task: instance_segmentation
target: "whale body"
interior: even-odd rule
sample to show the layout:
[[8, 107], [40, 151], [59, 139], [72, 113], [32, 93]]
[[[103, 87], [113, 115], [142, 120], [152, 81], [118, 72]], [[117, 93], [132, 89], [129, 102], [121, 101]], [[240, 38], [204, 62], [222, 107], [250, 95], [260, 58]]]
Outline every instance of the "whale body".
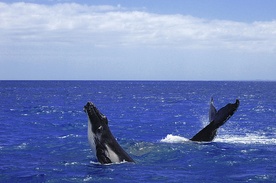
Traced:
[[89, 102], [84, 106], [85, 113], [86, 111], [88, 118], [88, 140], [93, 152], [95, 156], [101, 164], [119, 163], [122, 162], [134, 162], [134, 161], [123, 149], [116, 140], [114, 136], [112, 134], [110, 130], [108, 125], [108, 121], [107, 117], [102, 114], [96, 107], [93, 103]]

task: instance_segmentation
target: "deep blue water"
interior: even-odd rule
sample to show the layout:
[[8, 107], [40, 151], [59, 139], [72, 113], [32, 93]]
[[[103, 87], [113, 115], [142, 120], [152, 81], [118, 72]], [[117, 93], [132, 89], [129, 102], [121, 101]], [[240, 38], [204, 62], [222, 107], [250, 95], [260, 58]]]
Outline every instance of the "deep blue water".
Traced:
[[[165, 182], [276, 182], [276, 82], [177, 82], [99, 81], [0, 81], [0, 172], [0, 182]], [[108, 117], [111, 131], [121, 145], [135, 160], [136, 164], [128, 163], [105, 165], [100, 165], [93, 156], [87, 140], [87, 118], [82, 108], [88, 101], [92, 101], [102, 113]], [[217, 138], [212, 143], [197, 143], [186, 140], [194, 135], [208, 123], [209, 100], [213, 95], [216, 107], [220, 108], [230, 102], [234, 103], [236, 98], [240, 99], [241, 104], [238, 110], [226, 124], [219, 129]]]

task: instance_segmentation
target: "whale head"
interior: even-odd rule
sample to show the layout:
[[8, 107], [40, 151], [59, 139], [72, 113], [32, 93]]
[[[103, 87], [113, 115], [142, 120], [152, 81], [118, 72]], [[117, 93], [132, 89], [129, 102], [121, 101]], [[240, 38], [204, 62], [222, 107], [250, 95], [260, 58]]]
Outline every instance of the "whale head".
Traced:
[[88, 102], [84, 107], [84, 111], [85, 111], [88, 117], [88, 140], [94, 154], [96, 157], [96, 149], [97, 145], [99, 145], [105, 135], [110, 131], [108, 125], [108, 121], [107, 117], [102, 114], [96, 107], [92, 102]]
[[91, 129], [94, 134], [100, 134], [104, 131], [105, 130], [103, 129], [108, 127], [108, 121], [107, 117], [102, 114], [95, 106], [92, 102], [88, 102], [84, 107], [84, 111], [85, 111], [88, 117], [88, 122], [91, 126]]

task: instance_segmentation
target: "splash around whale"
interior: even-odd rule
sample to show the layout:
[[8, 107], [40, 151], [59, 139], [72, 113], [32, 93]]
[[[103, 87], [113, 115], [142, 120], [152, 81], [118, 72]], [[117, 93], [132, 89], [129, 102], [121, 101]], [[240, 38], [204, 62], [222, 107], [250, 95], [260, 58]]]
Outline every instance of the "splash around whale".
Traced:
[[238, 99], [237, 99], [235, 103], [231, 104], [230, 103], [225, 106], [219, 110], [217, 112], [217, 110], [214, 105], [214, 101], [211, 97], [209, 112], [209, 121], [210, 123], [190, 139], [183, 137], [170, 134], [168, 134], [165, 138], [161, 139], [160, 143], [161, 142], [170, 143], [183, 143], [191, 141], [202, 142], [208, 143], [209, 142], [213, 141], [217, 134], [217, 132], [218, 128], [225, 124], [236, 111], [238, 108], [240, 103]]

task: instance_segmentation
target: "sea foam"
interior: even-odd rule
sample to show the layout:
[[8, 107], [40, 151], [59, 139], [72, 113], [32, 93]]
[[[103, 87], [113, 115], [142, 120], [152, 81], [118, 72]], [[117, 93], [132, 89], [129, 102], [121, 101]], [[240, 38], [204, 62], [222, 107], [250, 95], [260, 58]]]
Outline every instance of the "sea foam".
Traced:
[[[226, 143], [239, 144], [268, 144], [272, 145], [276, 144], [276, 139], [274, 138], [270, 138], [263, 135], [255, 134], [247, 134], [243, 136], [231, 135], [225, 135], [216, 137], [213, 141], [214, 142]], [[184, 143], [190, 141], [187, 138], [170, 134], [168, 134], [165, 138], [161, 139], [160, 142], [167, 143]]]
[[181, 143], [189, 141], [189, 139], [179, 136], [171, 135], [173, 134], [168, 134], [163, 140], [162, 138], [160, 142], [171, 143]]

